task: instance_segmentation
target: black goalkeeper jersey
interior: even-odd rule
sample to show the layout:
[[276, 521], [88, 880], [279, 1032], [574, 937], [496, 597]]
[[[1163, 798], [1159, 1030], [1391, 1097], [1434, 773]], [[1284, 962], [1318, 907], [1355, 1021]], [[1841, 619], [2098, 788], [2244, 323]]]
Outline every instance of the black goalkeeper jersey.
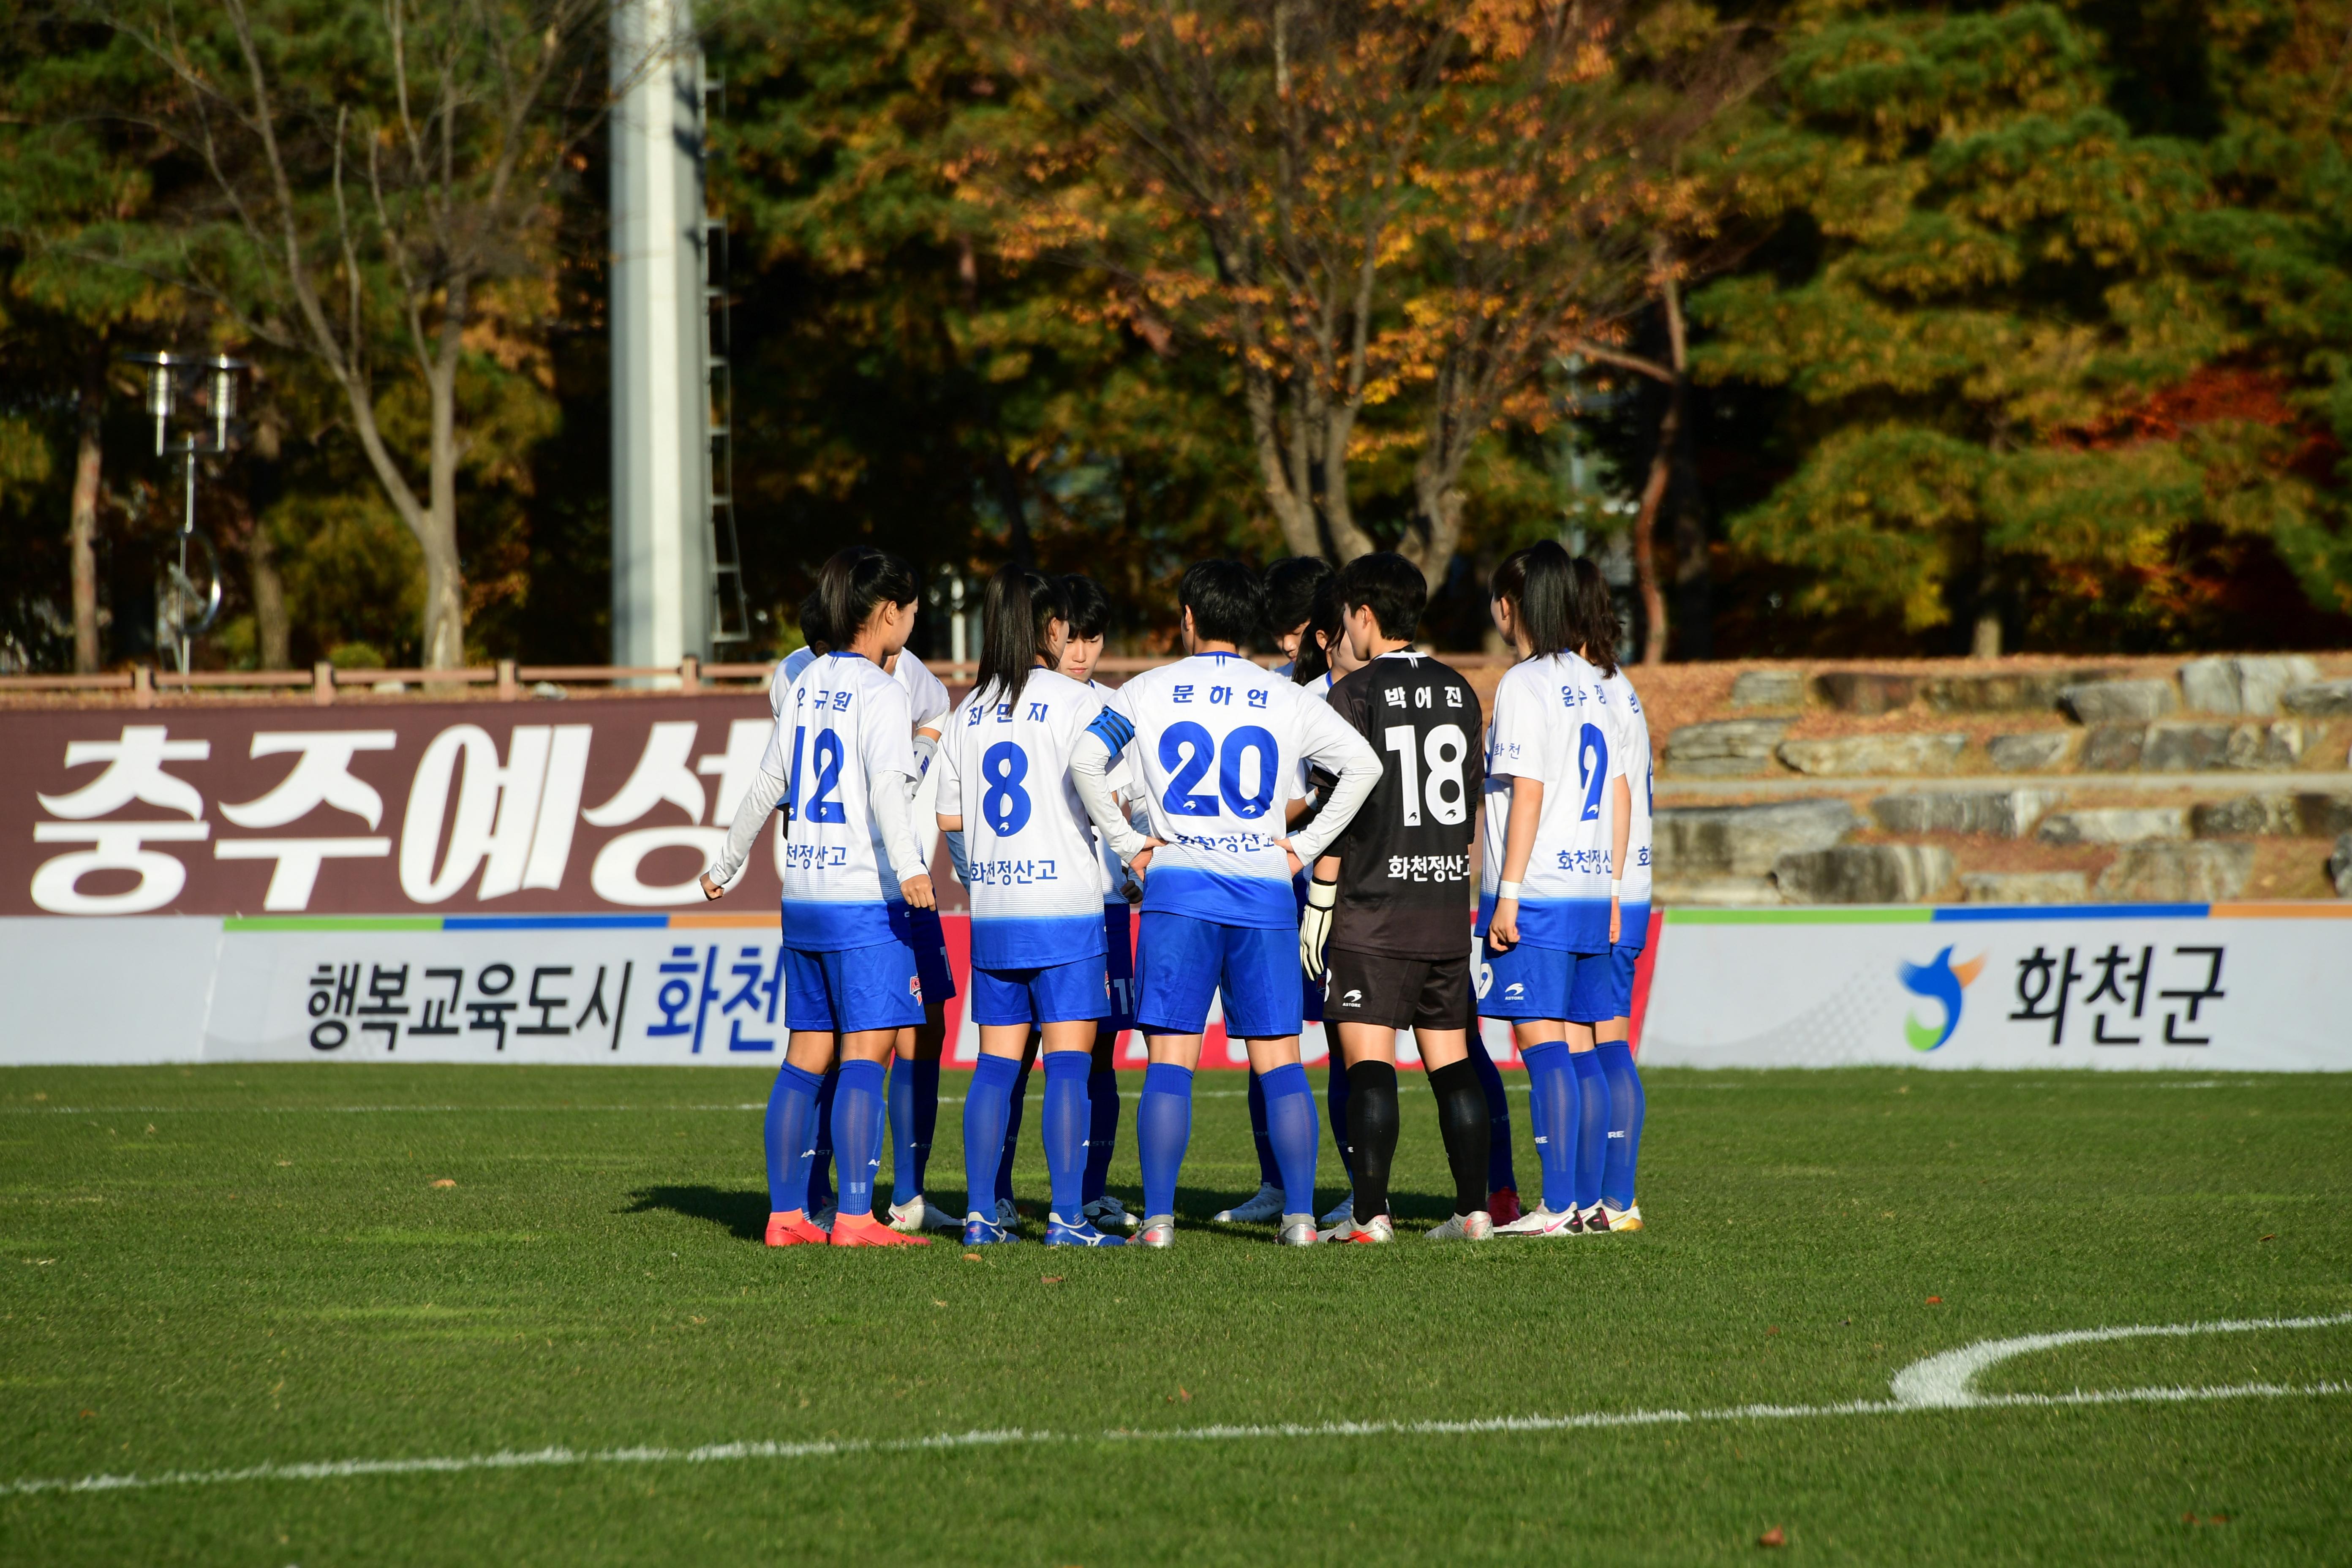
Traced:
[[1423, 960], [1458, 958], [1468, 952], [1473, 899], [1469, 856], [1483, 789], [1480, 702], [1460, 674], [1425, 655], [1387, 654], [1336, 683], [1328, 696], [1328, 706], [1366, 738], [1384, 764], [1380, 782], [1331, 849], [1341, 858], [1330, 945], [1348, 951]]

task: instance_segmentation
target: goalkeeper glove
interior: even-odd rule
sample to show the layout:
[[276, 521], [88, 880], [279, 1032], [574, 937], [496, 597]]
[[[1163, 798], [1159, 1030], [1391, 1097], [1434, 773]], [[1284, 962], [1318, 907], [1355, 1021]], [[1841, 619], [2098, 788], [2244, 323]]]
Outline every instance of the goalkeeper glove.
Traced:
[[1300, 952], [1304, 972], [1311, 978], [1321, 980], [1325, 971], [1324, 952], [1328, 937], [1336, 899], [1336, 882], [1318, 879], [1310, 882], [1300, 930]]

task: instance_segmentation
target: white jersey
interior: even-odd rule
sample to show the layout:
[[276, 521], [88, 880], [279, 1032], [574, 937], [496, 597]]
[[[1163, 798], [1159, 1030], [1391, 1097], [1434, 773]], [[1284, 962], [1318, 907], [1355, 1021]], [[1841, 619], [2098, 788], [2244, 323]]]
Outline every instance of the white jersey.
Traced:
[[[902, 651], [892, 672], [908, 692], [913, 730], [935, 725], [951, 705], [947, 689], [919, 658]], [[780, 668], [781, 684], [787, 689], [818, 656], [805, 646], [788, 654]]]
[[1508, 839], [1512, 784], [1519, 776], [1538, 780], [1545, 785], [1534, 847], [1522, 879], [1517, 930], [1524, 944], [1580, 953], [1607, 952], [1610, 865], [1609, 783], [1626, 770], [1621, 736], [1599, 694], [1601, 679], [1591, 664], [1572, 653], [1527, 660], [1507, 670], [1497, 686], [1486, 756], [1484, 843], [1478, 931], [1483, 935], [1493, 910]]
[[1100, 955], [1105, 950], [1102, 895], [1093, 826], [1068, 773], [1072, 748], [1100, 710], [1103, 700], [1087, 687], [1047, 668], [1032, 671], [1017, 700], [996, 700], [973, 692], [950, 716], [937, 761], [940, 806], [963, 820], [971, 906], [971, 963], [991, 970], [1049, 967]]
[[1647, 913], [1653, 889], [1653, 822], [1654, 786], [1654, 761], [1646, 721], [1638, 696], [1622, 667], [1603, 682], [1604, 688], [1616, 700], [1624, 737], [1622, 752], [1632, 803], [1626, 866], [1620, 870], [1624, 942], [1640, 946], [1646, 939]]
[[1237, 654], [1196, 655], [1137, 675], [1115, 692], [1091, 728], [1117, 760], [1129, 755], [1154, 837], [1166, 844], [1153, 854], [1145, 880], [1144, 913], [1175, 913], [1222, 924], [1286, 930], [1297, 925], [1283, 807], [1295, 792], [1302, 761], [1313, 761], [1337, 775], [1346, 766], [1378, 767], [1368, 743], [1326, 705]]
[[[1124, 892], [1129, 876], [1107, 839], [1097, 830], [1095, 836], [1098, 861], [1101, 869], [1100, 894], [1103, 904], [1126, 906]], [[1124, 758], [1115, 759], [1106, 774], [1106, 782], [1115, 799], [1125, 801], [1137, 792], [1131, 768]], [[1115, 689], [1091, 679], [1086, 685], [1099, 703], [1108, 703]]]
[[809, 661], [775, 703], [779, 723], [762, 768], [785, 779], [792, 812], [786, 833], [782, 886], [782, 930], [784, 945], [810, 952], [850, 949], [895, 940], [888, 906], [897, 903], [897, 879], [882, 875], [888, 862], [869, 803], [878, 788], [904, 789], [918, 774], [905, 688], [867, 658], [840, 652]]

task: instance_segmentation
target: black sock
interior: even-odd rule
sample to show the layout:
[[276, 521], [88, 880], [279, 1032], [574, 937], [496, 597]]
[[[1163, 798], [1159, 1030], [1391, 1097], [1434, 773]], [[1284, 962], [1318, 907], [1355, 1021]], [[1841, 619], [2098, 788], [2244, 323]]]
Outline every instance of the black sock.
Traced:
[[1350, 1143], [1353, 1149], [1354, 1216], [1360, 1225], [1387, 1212], [1391, 1170], [1398, 1139], [1400, 1120], [1396, 1068], [1387, 1062], [1368, 1059], [1346, 1069], [1349, 1090], [1346, 1109]]
[[1454, 1212], [1463, 1215], [1486, 1209], [1490, 1130], [1488, 1108], [1479, 1076], [1472, 1061], [1465, 1059], [1428, 1073], [1430, 1086], [1437, 1101], [1443, 1139], [1455, 1185]]

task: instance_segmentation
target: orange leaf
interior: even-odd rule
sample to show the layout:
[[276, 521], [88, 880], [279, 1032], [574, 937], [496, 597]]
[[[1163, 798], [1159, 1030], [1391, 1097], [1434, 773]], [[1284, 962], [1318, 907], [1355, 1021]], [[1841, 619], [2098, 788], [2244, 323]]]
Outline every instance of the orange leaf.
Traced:
[[1786, 1541], [1785, 1533], [1781, 1527], [1776, 1525], [1766, 1531], [1757, 1539], [1757, 1546], [1766, 1548], [1780, 1548], [1785, 1546]]

